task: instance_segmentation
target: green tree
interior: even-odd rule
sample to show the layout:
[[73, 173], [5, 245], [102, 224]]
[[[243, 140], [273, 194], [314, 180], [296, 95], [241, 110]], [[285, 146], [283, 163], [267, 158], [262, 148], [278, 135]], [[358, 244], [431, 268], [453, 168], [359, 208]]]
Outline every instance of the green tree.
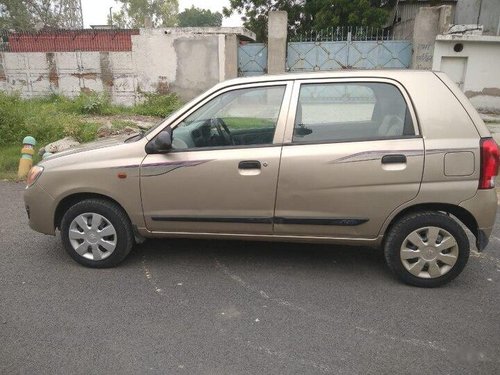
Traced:
[[0, 28], [5, 29], [9, 29], [19, 31], [23, 30], [30, 31], [46, 27], [51, 28], [70, 28], [81, 20], [71, 20], [71, 14], [67, 14], [61, 0], [0, 0]]
[[386, 2], [379, 0], [315, 0], [313, 1], [307, 1], [305, 7], [305, 11], [309, 18], [311, 23], [310, 25], [312, 30], [319, 30], [331, 27], [346, 26], [355, 26], [382, 27], [386, 22], [388, 15], [387, 8], [390, 2]]
[[0, 29], [24, 30], [28, 30], [34, 27], [28, 10], [26, 5], [23, 1], [19, 0], [0, 0]]
[[258, 40], [263, 41], [267, 40], [267, 31], [268, 11], [283, 10], [288, 12], [288, 23], [289, 35], [294, 35], [314, 30], [318, 30], [330, 27], [345, 26], [357, 26], [380, 27], [384, 25], [388, 15], [388, 10], [395, 4], [397, 0], [230, 0], [230, 6], [222, 11], [226, 17], [234, 13], [241, 14], [245, 26], [256, 33]]
[[288, 12], [288, 27], [290, 32], [296, 32], [301, 25], [305, 18], [304, 10], [305, 0], [230, 0], [230, 6], [222, 8], [224, 16], [228, 17], [235, 13], [242, 15], [241, 18], [245, 27], [256, 33], [258, 42], [267, 40], [267, 31], [268, 13], [271, 11], [283, 10]]
[[222, 14], [219, 12], [212, 12], [207, 9], [201, 9], [193, 6], [190, 8], [186, 8], [183, 12], [179, 13], [178, 18], [178, 26], [183, 27], [220, 27], [222, 24]]
[[108, 23], [121, 28], [139, 28], [145, 26], [145, 17], [150, 17], [152, 22], [153, 27], [171, 27], [176, 26], [177, 22], [178, 8], [178, 0], [116, 0], [114, 1], [122, 6], [119, 11], [113, 13], [112, 20], [108, 18]]

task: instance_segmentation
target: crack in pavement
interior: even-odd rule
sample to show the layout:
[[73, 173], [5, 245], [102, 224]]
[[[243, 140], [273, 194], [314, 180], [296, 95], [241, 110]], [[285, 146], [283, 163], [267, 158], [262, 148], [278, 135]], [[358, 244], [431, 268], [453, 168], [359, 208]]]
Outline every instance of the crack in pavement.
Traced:
[[[313, 312], [309, 311], [303, 307], [295, 304], [282, 298], [277, 298], [271, 297], [269, 293], [262, 290], [251, 285], [245, 281], [239, 276], [230, 271], [228, 267], [214, 257], [216, 268], [238, 284], [247, 290], [254, 293], [260, 297], [272, 302], [280, 306], [284, 306], [293, 311], [298, 311], [316, 319], [320, 319], [331, 323], [340, 324], [344, 323], [337, 321], [328, 315], [320, 312]], [[437, 350], [443, 352], [448, 352], [448, 349], [434, 341], [425, 341], [412, 338], [408, 339], [387, 334], [378, 331], [370, 328], [355, 326], [354, 328], [356, 331], [365, 333], [375, 337], [382, 338], [393, 341], [409, 344], [427, 349]]]

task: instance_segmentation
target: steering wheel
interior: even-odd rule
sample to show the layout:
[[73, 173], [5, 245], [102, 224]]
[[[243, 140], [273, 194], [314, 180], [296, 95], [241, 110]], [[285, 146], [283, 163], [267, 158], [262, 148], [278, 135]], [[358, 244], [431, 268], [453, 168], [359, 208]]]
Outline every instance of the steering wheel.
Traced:
[[223, 141], [225, 145], [234, 145], [234, 141], [229, 129], [223, 120], [224, 119], [218, 118], [211, 118], [210, 121], [211, 126], [215, 127], [220, 137]]

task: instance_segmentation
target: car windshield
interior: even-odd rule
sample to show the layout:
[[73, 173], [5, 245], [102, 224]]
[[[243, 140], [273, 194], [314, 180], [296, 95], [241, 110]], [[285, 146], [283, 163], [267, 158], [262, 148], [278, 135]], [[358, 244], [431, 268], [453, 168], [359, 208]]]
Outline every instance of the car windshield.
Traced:
[[188, 108], [192, 106], [198, 101], [199, 101], [199, 97], [196, 97], [187, 103], [178, 110], [171, 113], [171, 114], [164, 118], [159, 121], [149, 129], [141, 134], [141, 138], [148, 135], [158, 128], [160, 126], [165, 123], [170, 123], [169, 119], [170, 119], [178, 115], [180, 111], [181, 111], [185, 108]]
[[179, 126], [185, 126], [193, 123], [200, 122], [204, 122], [210, 119], [220, 117], [219, 115], [221, 111], [225, 110], [228, 105], [233, 102], [241, 96], [247, 93], [245, 90], [235, 90], [237, 91], [229, 92], [225, 95], [221, 95], [212, 100], [197, 110], [183, 121], [181, 123]]

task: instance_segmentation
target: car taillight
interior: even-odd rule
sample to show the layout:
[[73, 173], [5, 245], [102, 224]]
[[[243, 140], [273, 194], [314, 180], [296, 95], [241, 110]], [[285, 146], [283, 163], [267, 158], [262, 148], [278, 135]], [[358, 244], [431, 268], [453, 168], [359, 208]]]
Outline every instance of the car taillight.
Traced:
[[491, 138], [482, 138], [480, 144], [480, 170], [479, 189], [489, 189], [494, 188], [495, 184], [495, 178], [498, 174], [499, 163], [499, 159], [500, 155], [498, 146], [495, 141]]

